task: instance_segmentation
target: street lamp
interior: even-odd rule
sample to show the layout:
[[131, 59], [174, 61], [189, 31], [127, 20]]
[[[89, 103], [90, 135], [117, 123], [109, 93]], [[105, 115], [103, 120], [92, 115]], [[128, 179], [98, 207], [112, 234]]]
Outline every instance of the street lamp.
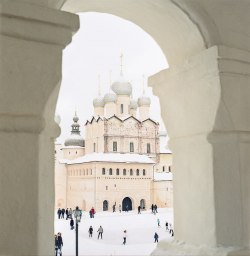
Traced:
[[81, 211], [80, 211], [78, 206], [77, 205], [75, 211], [74, 209], [74, 214], [76, 226], [76, 256], [78, 256], [78, 223], [80, 222], [81, 216]]

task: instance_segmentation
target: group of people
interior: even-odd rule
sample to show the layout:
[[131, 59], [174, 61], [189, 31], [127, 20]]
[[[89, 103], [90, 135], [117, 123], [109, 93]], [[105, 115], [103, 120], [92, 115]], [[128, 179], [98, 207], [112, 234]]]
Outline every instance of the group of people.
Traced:
[[[101, 238], [102, 240], [103, 228], [101, 225], [97, 231], [98, 233], [98, 239]], [[88, 231], [90, 239], [91, 237], [92, 239], [93, 232], [93, 228], [94, 227], [90, 226]]]
[[94, 208], [92, 207], [89, 212], [90, 218], [94, 218], [95, 213], [96, 213]]
[[57, 233], [59, 234], [55, 234], [55, 256], [62, 256], [62, 251], [63, 241], [61, 233]]
[[165, 226], [166, 224], [166, 232], [167, 230], [172, 237], [174, 236], [174, 231], [171, 223], [166, 222]]
[[66, 216], [66, 220], [72, 218], [72, 215], [73, 211], [70, 207], [69, 210], [67, 207], [66, 211], [63, 207], [62, 209], [59, 208], [57, 212], [58, 218], [59, 219], [64, 219], [64, 216]]
[[156, 204], [152, 204], [151, 206], [151, 210], [153, 214], [154, 214], [158, 213], [157, 209], [157, 205]]

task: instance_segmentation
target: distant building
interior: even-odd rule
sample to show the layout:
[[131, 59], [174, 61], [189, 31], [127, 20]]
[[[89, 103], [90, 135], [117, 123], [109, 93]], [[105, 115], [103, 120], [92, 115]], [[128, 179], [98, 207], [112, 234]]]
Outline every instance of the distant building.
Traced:
[[92, 206], [98, 211], [112, 210], [113, 204], [117, 208], [121, 205], [124, 211], [126, 206], [130, 210], [136, 208], [140, 205], [144, 210], [150, 208], [151, 204], [156, 204], [160, 207], [172, 207], [172, 176], [171, 172], [172, 158], [172, 153], [161, 145], [166, 145], [166, 134], [159, 134], [159, 124], [149, 117], [151, 100], [144, 93], [136, 102], [132, 97], [132, 85], [122, 75], [111, 86], [112, 91], [103, 96], [99, 95], [93, 100], [94, 116], [85, 123], [85, 141], [80, 134], [80, 126], [76, 114], [73, 119], [72, 129], [70, 137], [65, 141], [64, 146], [56, 144], [56, 207], [73, 207], [77, 205], [84, 210], [89, 210]]

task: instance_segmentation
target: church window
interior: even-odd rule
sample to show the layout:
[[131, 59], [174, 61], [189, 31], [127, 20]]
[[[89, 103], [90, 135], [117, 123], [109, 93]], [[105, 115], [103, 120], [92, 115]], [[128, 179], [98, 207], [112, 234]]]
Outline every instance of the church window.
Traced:
[[146, 174], [146, 170], [144, 168], [143, 170], [143, 176], [147, 175]]
[[119, 175], [119, 169], [116, 169], [116, 175]]
[[134, 152], [134, 143], [132, 142], [130, 142], [130, 152]]
[[102, 168], [102, 175], [105, 175], [105, 168]]
[[109, 171], [109, 175], [112, 175], [112, 168], [110, 168]]
[[133, 176], [133, 171], [134, 170], [130, 169], [130, 176]]
[[151, 143], [147, 143], [147, 153], [151, 153], [150, 144]]
[[136, 175], [139, 176], [139, 169], [136, 170]]
[[164, 165], [162, 171], [165, 172], [165, 167]]
[[93, 152], [96, 152], [96, 143], [94, 143], [93, 146]]
[[108, 186], [106, 186], [106, 190], [108, 190]]
[[169, 166], [169, 172], [171, 172], [171, 166]]
[[121, 104], [121, 113], [122, 115], [124, 111], [123, 104]]
[[117, 152], [117, 142], [115, 140], [113, 143], [113, 152]]
[[123, 174], [125, 177], [126, 173], [126, 169], [123, 169]]

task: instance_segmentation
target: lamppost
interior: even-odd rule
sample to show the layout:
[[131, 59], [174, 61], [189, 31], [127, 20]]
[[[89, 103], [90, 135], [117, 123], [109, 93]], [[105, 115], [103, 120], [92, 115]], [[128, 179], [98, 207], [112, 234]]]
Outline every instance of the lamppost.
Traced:
[[81, 211], [80, 211], [78, 206], [77, 205], [75, 211], [74, 209], [74, 214], [76, 226], [76, 256], [78, 256], [78, 223], [80, 222], [81, 216]]

